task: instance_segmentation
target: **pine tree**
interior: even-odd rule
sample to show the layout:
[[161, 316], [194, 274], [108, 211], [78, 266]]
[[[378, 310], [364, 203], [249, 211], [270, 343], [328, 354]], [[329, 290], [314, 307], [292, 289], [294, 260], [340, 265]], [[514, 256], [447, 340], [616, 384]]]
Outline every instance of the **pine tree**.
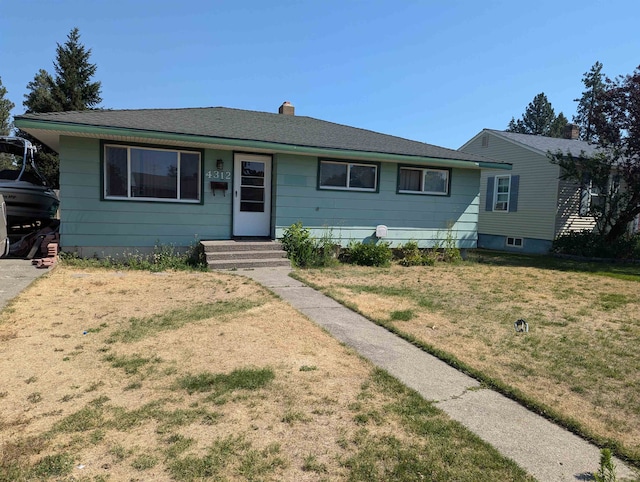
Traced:
[[2, 81], [0, 76], [0, 135], [4, 136], [9, 135], [12, 129], [11, 116], [11, 111], [15, 106], [15, 104], [5, 97], [7, 94], [7, 89], [3, 86]]
[[554, 137], [562, 137], [564, 127], [567, 123], [566, 117], [561, 113], [556, 117], [554, 110], [544, 93], [540, 93], [534, 97], [533, 101], [528, 105], [525, 112], [519, 120], [512, 118], [508, 125], [507, 131], [512, 132], [535, 135], [540, 135]]
[[[77, 110], [86, 110], [96, 108], [102, 101], [100, 94], [101, 82], [91, 80], [97, 71], [97, 65], [90, 63], [91, 49], [86, 49], [80, 42], [80, 36], [78, 28], [73, 28], [67, 37], [67, 41], [63, 45], [57, 44], [56, 53], [56, 59], [54, 63], [55, 78], [44, 69], [40, 69], [33, 79], [27, 86], [28, 92], [23, 103], [27, 113], [41, 113]], [[45, 146], [39, 144], [35, 139], [20, 130], [19, 135], [26, 137], [39, 147], [36, 160], [41, 171], [54, 187], [59, 187], [59, 160], [56, 154]]]
[[[10, 134], [12, 130], [11, 111], [15, 106], [15, 104], [5, 97], [7, 94], [7, 89], [4, 87], [0, 77], [0, 136], [6, 136]], [[0, 170], [10, 168], [12, 163], [10, 156], [0, 152]]]
[[95, 108], [101, 103], [100, 90], [101, 85], [99, 81], [91, 82], [91, 78], [95, 75], [97, 68], [96, 64], [91, 64], [89, 60], [91, 53], [91, 49], [87, 49], [79, 43], [80, 37], [78, 28], [74, 28], [69, 34], [64, 45], [57, 44], [56, 55], [57, 59], [54, 65], [56, 76], [52, 92], [55, 105], [61, 111], [84, 110]]
[[50, 74], [43, 69], [40, 69], [32, 81], [27, 84], [28, 93], [25, 96], [25, 100], [23, 103], [26, 109], [26, 113], [32, 113], [55, 112], [62, 110], [60, 105], [53, 98], [54, 81]]
[[580, 129], [580, 138], [588, 142], [597, 143], [598, 139], [596, 131], [596, 126], [606, 123], [603, 117], [602, 106], [603, 96], [605, 92], [604, 74], [602, 72], [603, 64], [597, 61], [588, 72], [584, 73], [582, 81], [586, 89], [582, 94], [581, 98], [575, 100], [578, 104], [573, 121]]

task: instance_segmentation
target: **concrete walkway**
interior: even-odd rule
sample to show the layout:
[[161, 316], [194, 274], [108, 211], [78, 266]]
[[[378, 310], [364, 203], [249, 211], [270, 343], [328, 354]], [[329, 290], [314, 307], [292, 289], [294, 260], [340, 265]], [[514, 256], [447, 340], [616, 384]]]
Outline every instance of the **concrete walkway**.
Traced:
[[[266, 287], [341, 341], [350, 346], [377, 366], [382, 368], [427, 399], [434, 402], [442, 410], [517, 463], [540, 481], [563, 481], [592, 480], [591, 474], [598, 469], [600, 453], [598, 448], [566, 430], [531, 412], [515, 402], [489, 389], [481, 389], [478, 381], [465, 375], [386, 330], [300, 282], [289, 277], [290, 268], [260, 268], [252, 270], [240, 270], [236, 273], [253, 279]], [[620, 461], [616, 460], [618, 478], [625, 477], [634, 478], [633, 472]]]
[[23, 290], [37, 278], [48, 272], [48, 269], [39, 269], [34, 266], [30, 260], [3, 258], [0, 261], [0, 311], [9, 301]]

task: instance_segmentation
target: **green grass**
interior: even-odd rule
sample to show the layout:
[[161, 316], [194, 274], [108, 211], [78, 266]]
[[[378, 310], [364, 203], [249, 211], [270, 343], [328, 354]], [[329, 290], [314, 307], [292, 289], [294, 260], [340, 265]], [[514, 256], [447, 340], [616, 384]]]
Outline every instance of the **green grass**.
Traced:
[[206, 450], [205, 455], [201, 457], [190, 455], [173, 460], [169, 465], [169, 471], [172, 477], [179, 481], [191, 481], [207, 479], [214, 480], [224, 480], [226, 474], [235, 479], [248, 480], [263, 480], [275, 472], [278, 468], [287, 466], [287, 462], [280, 454], [280, 448], [278, 444], [271, 445], [261, 450], [253, 449], [251, 443], [246, 441], [243, 435], [231, 436], [216, 439]]
[[302, 467], [302, 470], [306, 472], [324, 473], [328, 470], [326, 464], [320, 463], [315, 455], [311, 454], [305, 456]]
[[415, 317], [415, 314], [413, 310], [400, 310], [398, 311], [392, 311], [390, 314], [390, 319], [394, 321], [408, 321]]
[[190, 394], [197, 392], [214, 392], [214, 396], [218, 397], [234, 390], [256, 390], [265, 386], [275, 378], [275, 374], [273, 370], [269, 368], [258, 369], [252, 368], [245, 368], [243, 369], [237, 369], [228, 374], [215, 374], [206, 372], [195, 375], [188, 375], [183, 377], [178, 380], [179, 387], [186, 390]]
[[220, 415], [201, 407], [187, 409], [177, 408], [168, 410], [164, 407], [170, 402], [162, 399], [150, 401], [136, 409], [128, 410], [121, 407], [109, 404], [107, 398], [103, 397], [92, 401], [78, 411], [68, 415], [54, 425], [49, 434], [49, 437], [57, 433], [73, 433], [93, 431], [102, 431], [109, 430], [128, 431], [149, 421], [155, 421], [157, 425], [156, 432], [161, 433], [166, 433], [178, 427], [198, 422], [203, 425], [210, 425], [219, 419]]
[[[367, 384], [363, 384], [363, 392], [370, 392], [360, 398], [361, 402], [352, 406], [361, 429], [340, 442], [345, 448], [350, 449], [351, 455], [344, 457], [341, 462], [344, 468], [348, 470], [348, 481], [394, 480], [447, 480], [466, 481], [489, 480], [534, 480], [513, 462], [499, 455], [497, 451], [471, 433], [458, 423], [453, 421], [414, 391], [409, 389], [381, 369], [374, 369]], [[388, 422], [399, 423], [407, 432], [415, 435], [410, 442], [394, 433], [372, 430]], [[388, 401], [381, 410], [371, 408], [378, 396], [386, 397]]]
[[175, 459], [177, 458], [191, 447], [192, 447], [196, 440], [186, 437], [180, 434], [172, 434], [167, 438], [166, 442], [168, 446], [165, 452], [167, 458], [171, 459]]
[[147, 357], [143, 357], [137, 354], [129, 356], [116, 356], [115, 354], [111, 354], [104, 357], [103, 360], [110, 363], [112, 367], [123, 369], [126, 374], [131, 375], [138, 374], [141, 368], [148, 365], [161, 363], [161, 359], [155, 356]]
[[138, 471], [142, 471], [147, 470], [154, 467], [158, 463], [158, 459], [154, 456], [149, 454], [140, 454], [134, 458], [131, 462], [131, 466]]
[[59, 477], [67, 475], [73, 470], [73, 457], [63, 452], [62, 454], [50, 455], [44, 457], [37, 462], [31, 471], [31, 474], [36, 478], [44, 479], [54, 477]]
[[548, 256], [507, 253], [482, 250], [470, 251], [467, 261], [496, 266], [530, 267], [589, 274], [623, 280], [640, 282], [640, 263], [617, 263], [593, 262]]
[[189, 323], [211, 318], [219, 319], [229, 315], [239, 313], [261, 305], [264, 301], [240, 299], [228, 301], [218, 301], [211, 303], [196, 304], [185, 308], [175, 309], [155, 316], [143, 318], [130, 318], [129, 327], [123, 330], [116, 330], [107, 341], [111, 343], [119, 342], [130, 343], [152, 336], [160, 332], [179, 329]]

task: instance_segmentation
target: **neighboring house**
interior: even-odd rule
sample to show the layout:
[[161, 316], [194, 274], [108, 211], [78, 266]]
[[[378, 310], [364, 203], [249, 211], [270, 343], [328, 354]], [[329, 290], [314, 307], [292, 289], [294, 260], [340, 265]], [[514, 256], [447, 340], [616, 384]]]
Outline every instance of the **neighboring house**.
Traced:
[[560, 168], [550, 162], [547, 153], [569, 153], [574, 156], [593, 155], [598, 147], [578, 139], [577, 127], [569, 125], [564, 138], [555, 138], [484, 129], [461, 147], [460, 152], [484, 156], [500, 161], [512, 163], [513, 167], [511, 172], [481, 171], [481, 199], [478, 230], [479, 234], [478, 247], [499, 250], [511, 250], [529, 253], [545, 253], [549, 251], [553, 241], [558, 235], [572, 231], [591, 229], [595, 226], [594, 218], [587, 215], [591, 194], [584, 186], [560, 179]]
[[299, 221], [317, 236], [328, 232], [341, 244], [375, 238], [376, 225], [387, 226], [386, 240], [395, 245], [414, 239], [425, 247], [445, 238], [449, 227], [460, 248], [476, 248], [480, 174], [483, 168], [510, 170], [510, 165], [470, 154], [294, 114], [294, 106], [284, 102], [277, 114], [216, 107], [204, 108], [128, 110], [103, 110], [22, 115], [15, 118], [15, 124], [60, 154], [61, 246], [82, 256], [119, 254], [129, 249], [147, 250], [159, 243], [185, 247], [197, 240], [230, 239], [240, 237], [280, 238], [287, 227]]

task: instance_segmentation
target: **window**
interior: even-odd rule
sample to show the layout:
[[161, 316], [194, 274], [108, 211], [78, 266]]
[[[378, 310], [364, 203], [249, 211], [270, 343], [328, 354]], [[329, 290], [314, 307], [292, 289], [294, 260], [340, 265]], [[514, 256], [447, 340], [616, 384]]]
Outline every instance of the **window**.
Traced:
[[104, 198], [117, 199], [165, 200], [192, 202], [200, 202], [201, 156], [200, 152], [157, 149], [111, 145], [104, 145]]
[[399, 167], [398, 186], [398, 192], [403, 193], [414, 193], [436, 195], [447, 195], [449, 192], [449, 175], [450, 171], [446, 169], [420, 168], [414, 167], [403, 167]]
[[498, 176], [491, 176], [487, 177], [486, 195], [485, 204], [485, 211], [514, 212], [518, 211], [518, 203], [520, 179], [520, 175], [500, 175]]
[[522, 247], [523, 245], [523, 239], [521, 238], [507, 237], [506, 241], [506, 245], [512, 247]]
[[509, 204], [510, 184], [510, 176], [496, 176], [495, 184], [494, 206], [493, 211], [508, 211]]
[[378, 178], [378, 164], [373, 164], [355, 163], [340, 161], [321, 160], [319, 168], [319, 188], [324, 189], [339, 189], [363, 191], [376, 191]]

